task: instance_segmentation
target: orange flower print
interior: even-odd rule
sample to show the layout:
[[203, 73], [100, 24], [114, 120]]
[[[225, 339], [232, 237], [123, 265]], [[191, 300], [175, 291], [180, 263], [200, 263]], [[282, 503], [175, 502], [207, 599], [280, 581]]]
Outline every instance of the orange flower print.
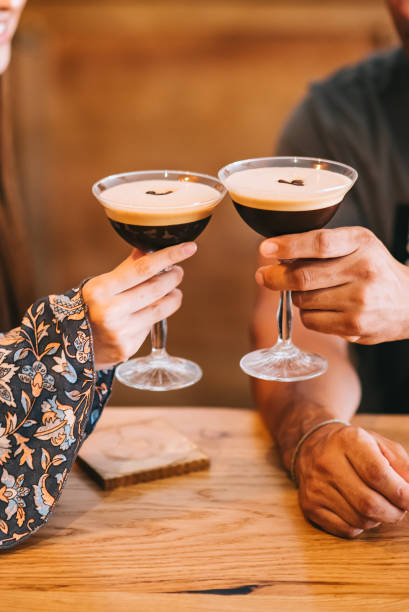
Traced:
[[4, 403], [11, 408], [16, 406], [12, 391], [10, 384], [11, 380], [17, 371], [18, 367], [5, 361], [7, 356], [12, 352], [5, 349], [0, 349], [0, 402]]
[[38, 428], [34, 436], [41, 440], [50, 440], [53, 446], [57, 446], [62, 450], [67, 450], [76, 440], [73, 433], [75, 422], [75, 416], [72, 406], [64, 405], [57, 401], [57, 396], [54, 397], [42, 403], [41, 407], [43, 414], [42, 420], [43, 425]]
[[56, 390], [54, 386], [54, 377], [48, 374], [46, 366], [42, 363], [36, 360], [32, 366], [28, 365], [23, 366], [20, 374], [18, 375], [21, 381], [26, 383], [31, 384], [32, 393], [33, 397], [38, 397], [41, 393], [43, 389], [53, 392]]
[[59, 357], [57, 356], [53, 358], [56, 364], [52, 368], [52, 370], [60, 374], [66, 378], [70, 383], [75, 383], [77, 379], [77, 375], [74, 368], [68, 360], [64, 352], [65, 351], [61, 351], [61, 356]]
[[28, 488], [22, 486], [24, 479], [23, 473], [16, 478], [13, 475], [9, 474], [4, 467], [0, 480], [4, 486], [0, 488], [0, 501], [7, 503], [7, 507], [5, 508], [5, 512], [7, 519], [10, 519], [13, 515], [17, 513], [21, 516], [25, 515], [23, 509], [26, 505], [23, 499], [29, 492]]
[[79, 331], [75, 340], [74, 345], [76, 349], [76, 358], [79, 363], [83, 364], [90, 360], [91, 358], [90, 338], [83, 331]]
[[79, 292], [70, 299], [67, 295], [53, 295], [49, 296], [49, 304], [57, 321], [60, 322], [67, 318], [75, 320], [80, 320], [84, 318], [84, 305], [80, 294]]

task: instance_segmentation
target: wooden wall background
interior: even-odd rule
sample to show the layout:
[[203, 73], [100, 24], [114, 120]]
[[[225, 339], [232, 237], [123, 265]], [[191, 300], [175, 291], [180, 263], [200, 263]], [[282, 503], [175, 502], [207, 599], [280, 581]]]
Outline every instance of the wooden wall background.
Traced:
[[[103, 175], [126, 170], [166, 167], [214, 173], [226, 163], [240, 158], [269, 155], [281, 125], [311, 80], [321, 78], [343, 64], [355, 62], [374, 49], [394, 42], [393, 27], [382, 0], [217, 0], [173, 1], [29, 0], [16, 41], [12, 67], [14, 119], [21, 183], [29, 225], [38, 294], [61, 292], [86, 277], [106, 271], [127, 255], [128, 249], [112, 231], [89, 191], [92, 183]], [[258, 239], [236, 215], [226, 199], [200, 240], [198, 253], [185, 267], [183, 308], [170, 320], [169, 351], [198, 361], [205, 370], [204, 380], [192, 388], [165, 394], [137, 392], [115, 384], [113, 401], [122, 404], [216, 405], [247, 406], [251, 401], [247, 380], [238, 367], [239, 358], [248, 348], [248, 322], [254, 295], [253, 277]]]

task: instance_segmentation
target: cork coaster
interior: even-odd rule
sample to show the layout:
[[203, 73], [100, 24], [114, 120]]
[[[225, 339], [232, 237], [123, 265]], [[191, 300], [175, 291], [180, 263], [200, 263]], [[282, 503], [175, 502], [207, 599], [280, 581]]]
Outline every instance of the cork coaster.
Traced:
[[159, 418], [145, 421], [136, 421], [114, 427], [102, 427], [93, 432], [83, 445], [77, 459], [79, 464], [103, 489], [108, 490], [121, 486], [184, 474], [209, 468], [210, 460], [197, 446], [163, 419]]

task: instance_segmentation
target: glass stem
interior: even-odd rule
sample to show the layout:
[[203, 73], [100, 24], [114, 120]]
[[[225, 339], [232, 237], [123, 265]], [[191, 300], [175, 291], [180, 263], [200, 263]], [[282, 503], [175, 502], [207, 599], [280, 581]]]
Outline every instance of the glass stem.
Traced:
[[286, 346], [290, 346], [292, 344], [291, 340], [292, 324], [292, 314], [291, 291], [281, 291], [280, 294], [280, 300], [279, 307], [277, 313], [279, 336], [278, 343]]
[[167, 328], [167, 320], [163, 319], [157, 323], [155, 323], [151, 329], [152, 355], [157, 356], [161, 356], [166, 354]]

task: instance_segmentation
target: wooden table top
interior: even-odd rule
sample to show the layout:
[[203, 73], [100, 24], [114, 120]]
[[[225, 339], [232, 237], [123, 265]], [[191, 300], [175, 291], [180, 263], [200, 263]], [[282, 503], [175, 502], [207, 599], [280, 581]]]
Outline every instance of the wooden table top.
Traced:
[[[0, 601], [2, 610], [93, 612], [106, 610], [123, 611], [176, 612], [257, 611], [407, 610], [409, 606], [409, 519], [405, 518], [397, 527], [378, 527], [353, 542], [336, 538], [314, 528], [304, 521], [297, 504], [297, 492], [281, 468], [270, 439], [257, 413], [249, 410], [202, 408], [139, 409], [108, 408], [103, 421], [115, 424], [140, 414], [141, 419], [162, 416], [197, 443], [212, 458], [211, 470], [107, 491], [103, 491], [76, 466], [73, 471], [54, 515], [46, 526], [26, 542], [2, 555], [0, 569]], [[409, 416], [358, 416], [356, 422], [397, 440], [409, 448]]]

